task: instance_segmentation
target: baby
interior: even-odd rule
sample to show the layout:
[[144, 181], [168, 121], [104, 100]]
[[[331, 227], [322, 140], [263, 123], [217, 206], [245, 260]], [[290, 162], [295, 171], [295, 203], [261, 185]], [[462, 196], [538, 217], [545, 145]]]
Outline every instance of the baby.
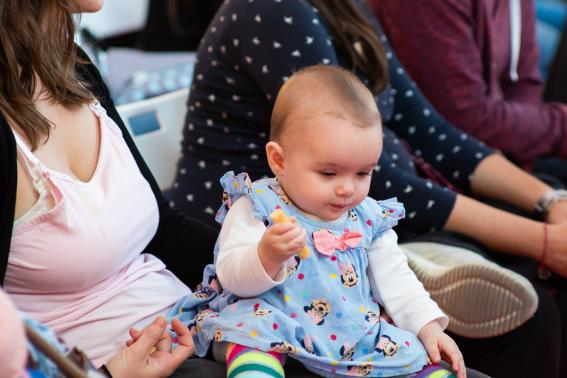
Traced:
[[[373, 96], [353, 74], [333, 66], [312, 66], [295, 73], [280, 89], [272, 114], [270, 140], [266, 146], [267, 161], [275, 177], [252, 183], [246, 174], [227, 173], [221, 180], [225, 193], [223, 204], [216, 217], [224, 223], [216, 247], [214, 265], [207, 267], [201, 288], [178, 303], [172, 314], [189, 323], [195, 337], [197, 354], [204, 356], [211, 342], [215, 341], [217, 355], [223, 345], [221, 358], [226, 358], [229, 378], [254, 371], [253, 377], [283, 377], [283, 356], [287, 355], [300, 361], [310, 371], [323, 376], [384, 376], [449, 377], [453, 374], [436, 364], [444, 357], [460, 378], [466, 375], [462, 356], [453, 340], [442, 331], [449, 322], [409, 268], [392, 229], [404, 215], [403, 206], [394, 199], [377, 201], [367, 197], [373, 170], [383, 149], [380, 117]], [[276, 222], [269, 216], [278, 208], [290, 217], [288, 222]], [[385, 309], [395, 325], [380, 319], [381, 308]]]

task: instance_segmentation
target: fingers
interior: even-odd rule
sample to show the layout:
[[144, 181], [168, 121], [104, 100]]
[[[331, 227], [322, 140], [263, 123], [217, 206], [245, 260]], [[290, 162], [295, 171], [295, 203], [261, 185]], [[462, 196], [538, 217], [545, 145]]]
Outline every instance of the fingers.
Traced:
[[136, 342], [131, 346], [139, 348], [140, 352], [145, 353], [145, 355], [150, 355], [155, 347], [157, 342], [161, 339], [167, 325], [167, 320], [163, 317], [159, 316], [154, 319], [150, 325], [143, 329]]
[[466, 368], [463, 362], [462, 370], [461, 368], [458, 372], [457, 370], [457, 378], [465, 378], [467, 377]]
[[275, 242], [276, 242], [280, 249], [284, 251], [288, 251], [291, 253], [295, 253], [301, 249], [307, 242], [307, 234], [305, 230], [300, 226], [294, 223], [288, 222], [289, 223], [277, 224], [273, 225], [269, 230], [276, 238]]
[[300, 228], [298, 234], [294, 238], [287, 242], [287, 249], [294, 252], [295, 253], [297, 252], [306, 245], [307, 241], [307, 235], [306, 231], [302, 228]]
[[466, 370], [463, 357], [455, 342], [448, 336], [444, 335], [447, 336], [440, 340], [439, 346], [444, 356], [444, 360], [450, 363], [452, 368], [457, 374], [458, 378], [466, 378]]
[[181, 322], [178, 318], [173, 318], [172, 323], [171, 321], [171, 326], [174, 331], [179, 339], [185, 336], [191, 336], [188, 327]]
[[171, 335], [168, 330], [165, 330], [161, 337], [157, 342], [155, 346], [156, 347], [156, 351], [169, 352], [171, 351], [172, 342], [172, 338]]
[[126, 341], [126, 345], [129, 346], [136, 342], [140, 335], [140, 331], [133, 327], [129, 329], [129, 334], [131, 337], [130, 339]]
[[280, 223], [271, 225], [268, 229], [273, 235], [279, 235], [277, 236], [283, 235], [299, 226], [291, 222], [287, 222], [285, 223]]
[[457, 378], [466, 378], [466, 367], [465, 367], [463, 359], [461, 358], [460, 362], [455, 363], [454, 361], [451, 365], [451, 366], [453, 370], [457, 373]]
[[458, 378], [464, 378], [466, 375], [466, 371], [463, 358], [460, 352], [457, 349], [457, 351], [447, 355], [446, 359], [450, 362], [452, 368], [457, 374]]
[[137, 329], [133, 327], [132, 326], [129, 330], [129, 332], [130, 336], [134, 339], [137, 339], [139, 337], [140, 333], [141, 332]]
[[424, 344], [424, 345], [429, 356], [431, 360], [435, 363], [439, 363], [441, 360], [441, 356], [438, 344], [437, 342], [432, 342], [430, 343]]
[[176, 363], [180, 363], [192, 355], [195, 351], [193, 339], [188, 328], [178, 319], [175, 317], [171, 323], [172, 327], [177, 336], [178, 344], [171, 353], [173, 358]]
[[[305, 229], [298, 225], [292, 225], [287, 231], [279, 235], [281, 242], [286, 245], [289, 246], [295, 243], [295, 244], [300, 243], [304, 240], [306, 241], [306, 233]], [[301, 248], [304, 245], [300, 245]]]
[[182, 323], [178, 318], [174, 318], [171, 324], [174, 331], [177, 336], [178, 344], [194, 348], [193, 338], [190, 331], [187, 326]]
[[459, 351], [457, 356], [454, 357], [456, 362], [453, 362], [452, 365], [453, 368], [457, 373], [458, 378], [466, 378], [466, 369], [464, 361], [462, 354]]

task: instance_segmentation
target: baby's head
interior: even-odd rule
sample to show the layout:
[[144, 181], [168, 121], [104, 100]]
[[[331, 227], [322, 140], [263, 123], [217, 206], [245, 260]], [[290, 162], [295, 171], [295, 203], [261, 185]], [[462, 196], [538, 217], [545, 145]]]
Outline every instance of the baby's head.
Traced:
[[274, 106], [271, 122], [270, 142], [266, 146], [268, 163], [292, 202], [302, 210], [326, 221], [336, 220], [348, 210], [358, 205], [368, 195], [371, 174], [380, 156], [382, 148], [382, 137], [380, 115], [372, 94], [352, 73], [338, 67], [318, 65], [302, 69], [289, 78], [280, 90]]

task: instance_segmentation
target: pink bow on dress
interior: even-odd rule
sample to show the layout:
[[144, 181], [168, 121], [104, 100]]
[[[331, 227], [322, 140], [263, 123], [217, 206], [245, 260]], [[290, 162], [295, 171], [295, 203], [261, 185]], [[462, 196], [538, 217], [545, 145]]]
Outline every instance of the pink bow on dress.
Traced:
[[321, 253], [330, 256], [337, 250], [345, 251], [348, 248], [353, 248], [359, 243], [363, 236], [358, 232], [345, 231], [340, 237], [332, 233], [328, 230], [320, 230], [313, 232], [313, 239], [315, 247], [319, 253]]

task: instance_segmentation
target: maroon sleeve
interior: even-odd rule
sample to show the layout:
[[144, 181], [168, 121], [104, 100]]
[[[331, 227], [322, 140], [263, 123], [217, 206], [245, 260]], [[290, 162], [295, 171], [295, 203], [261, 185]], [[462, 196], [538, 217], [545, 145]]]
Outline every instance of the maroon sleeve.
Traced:
[[503, 96], [490, 96], [486, 76], [485, 67], [487, 58], [481, 51], [477, 39], [483, 37], [474, 31], [482, 29], [483, 16], [477, 13], [488, 11], [473, 0], [420, 1], [410, 0], [370, 0], [398, 56], [408, 71], [436, 108], [452, 123], [491, 146], [501, 150], [519, 163], [528, 164], [536, 157], [544, 155], [567, 157], [567, 136], [564, 131], [567, 125], [567, 108], [562, 103], [541, 103], [541, 83], [537, 69], [538, 53], [534, 35], [534, 13], [523, 6], [521, 62], [518, 68], [521, 80], [512, 86], [510, 82], [499, 82]]

